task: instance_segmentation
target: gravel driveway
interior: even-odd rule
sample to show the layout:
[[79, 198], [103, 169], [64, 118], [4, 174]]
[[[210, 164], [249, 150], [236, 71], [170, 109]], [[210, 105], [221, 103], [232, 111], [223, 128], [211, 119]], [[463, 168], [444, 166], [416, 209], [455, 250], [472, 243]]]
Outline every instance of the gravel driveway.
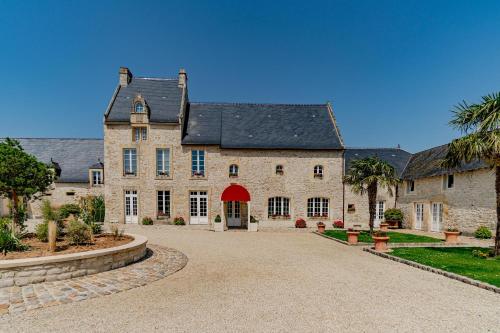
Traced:
[[379, 332], [397, 331], [402, 332], [438, 331], [469, 332], [498, 332], [500, 325], [500, 298], [497, 294], [362, 252], [360, 248], [348, 247], [310, 233], [279, 232], [233, 232], [217, 233], [199, 230], [175, 230], [160, 226], [133, 226], [128, 231], [147, 235], [152, 243], [176, 248], [190, 257], [187, 266], [179, 272], [146, 286], [110, 296], [28, 312], [20, 315], [6, 316], [0, 319], [0, 331], [39, 332], [79, 331], [92, 332], [147, 332], [151, 331], [210, 332], [224, 331], [233, 332], [266, 332], [273, 331], [324, 332], [328, 331]]

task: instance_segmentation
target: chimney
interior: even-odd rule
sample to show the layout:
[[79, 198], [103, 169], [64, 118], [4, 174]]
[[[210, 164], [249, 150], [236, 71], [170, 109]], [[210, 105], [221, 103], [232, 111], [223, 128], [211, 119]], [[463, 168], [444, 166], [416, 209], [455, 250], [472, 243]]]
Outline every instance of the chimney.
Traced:
[[132, 76], [132, 74], [128, 68], [124, 67], [120, 67], [119, 74], [119, 82], [121, 87], [125, 87], [130, 83]]
[[181, 88], [186, 88], [187, 86], [187, 76], [186, 72], [184, 68], [182, 68], [179, 70], [178, 87]]

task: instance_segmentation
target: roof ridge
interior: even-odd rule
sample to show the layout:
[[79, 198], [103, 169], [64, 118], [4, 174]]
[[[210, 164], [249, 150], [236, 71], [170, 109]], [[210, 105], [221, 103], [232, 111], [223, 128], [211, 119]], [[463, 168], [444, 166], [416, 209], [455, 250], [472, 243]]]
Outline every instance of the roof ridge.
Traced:
[[389, 150], [399, 150], [407, 152], [411, 154], [411, 153], [400, 147], [345, 147], [346, 150], [351, 150], [360, 149], [358, 150], [364, 149]]
[[264, 103], [242, 102], [194, 102], [190, 101], [189, 103], [191, 104], [198, 105], [208, 104], [213, 105], [249, 105], [264, 106], [268, 105], [277, 106], [327, 106], [327, 103], [315, 104], [311, 103], [307, 104], [293, 103]]
[[137, 79], [151, 80], [166, 81], [174, 81], [179, 79], [174, 77], [170, 78], [166, 78], [152, 77], [133, 77], [134, 80], [134, 78]]
[[435, 149], [447, 146], [451, 143], [446, 143], [448, 144], [444, 144], [433, 147], [417, 152], [412, 155], [414, 155], [427, 152], [432, 150]]
[[[105, 139], [101, 138], [78, 138], [60, 137], [9, 137], [11, 139], [16, 139], [31, 140], [90, 140], [98, 140], [102, 141]], [[7, 137], [5, 137], [1, 139], [6, 139]]]

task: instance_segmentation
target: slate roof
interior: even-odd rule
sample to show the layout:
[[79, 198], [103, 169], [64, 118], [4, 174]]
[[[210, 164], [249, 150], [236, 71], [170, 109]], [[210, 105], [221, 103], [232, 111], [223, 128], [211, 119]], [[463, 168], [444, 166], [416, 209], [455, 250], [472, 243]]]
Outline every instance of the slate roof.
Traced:
[[233, 103], [189, 103], [187, 117], [183, 135], [182, 144], [215, 144], [225, 148], [285, 149], [343, 149], [343, 144], [327, 104], [298, 105], [294, 104], [255, 104]]
[[26, 152], [34, 156], [39, 160], [50, 165], [51, 160], [59, 165], [62, 173], [56, 182], [81, 183], [85, 183], [89, 182], [88, 168], [104, 160], [104, 144], [102, 139], [78, 139], [46, 138], [18, 138], [18, 140]]
[[130, 115], [133, 105], [134, 98], [140, 94], [144, 99], [150, 110], [150, 122], [167, 123], [178, 123], [179, 119], [182, 94], [182, 89], [178, 87], [178, 79], [164, 79], [150, 78], [132, 77], [130, 83], [125, 87], [118, 86], [116, 95], [111, 102], [105, 117], [107, 122], [124, 122], [128, 123], [130, 120]]
[[462, 172], [474, 170], [489, 167], [484, 161], [476, 160], [469, 163], [464, 163], [458, 168], [449, 169], [441, 167], [441, 163], [448, 150], [448, 144], [446, 144], [413, 154], [408, 164], [403, 173], [402, 178], [405, 179], [414, 179], [426, 177], [437, 176], [449, 173]]
[[353, 160], [362, 159], [367, 157], [371, 157], [376, 156], [385, 161], [394, 167], [397, 175], [401, 176], [412, 154], [406, 151], [399, 148], [347, 148], [345, 151], [345, 169], [347, 170]]

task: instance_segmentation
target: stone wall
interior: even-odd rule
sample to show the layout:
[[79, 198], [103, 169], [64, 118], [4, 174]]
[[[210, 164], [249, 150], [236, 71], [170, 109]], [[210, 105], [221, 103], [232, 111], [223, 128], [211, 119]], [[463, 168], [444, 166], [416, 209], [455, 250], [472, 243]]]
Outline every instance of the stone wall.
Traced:
[[12, 286], [21, 286], [29, 284], [68, 279], [97, 273], [125, 266], [141, 259], [146, 255], [146, 251], [147, 237], [136, 235], [132, 235], [135, 239], [131, 242], [117, 247], [91, 251], [45, 257], [22, 259], [4, 260], [0, 260], [0, 288]]
[[461, 231], [467, 234], [473, 233], [480, 225], [484, 225], [493, 230], [496, 224], [494, 173], [488, 169], [478, 170], [454, 174], [454, 187], [450, 189], [444, 187], [444, 176], [440, 176], [417, 179], [415, 182], [415, 190], [411, 193], [407, 193], [406, 184], [400, 192], [398, 199], [398, 205], [404, 210], [408, 228], [415, 228], [415, 203], [424, 203], [424, 218], [422, 230], [431, 231], [431, 203], [443, 203], [443, 222], [441, 225], [441, 231], [448, 227], [456, 227]]
[[[293, 227], [296, 219], [300, 217], [313, 221], [307, 218], [307, 199], [313, 197], [329, 197], [330, 204], [329, 221], [342, 218], [342, 151], [261, 150], [245, 149], [221, 149], [217, 146], [193, 146], [181, 145], [181, 133], [179, 125], [148, 125], [148, 140], [140, 143], [132, 142], [132, 131], [130, 125], [105, 125], [105, 166], [106, 184], [105, 188], [106, 210], [106, 221], [124, 223], [124, 190], [138, 190], [138, 201], [139, 221], [145, 216], [155, 218], [157, 213], [156, 190], [169, 190], [171, 194], [171, 216], [182, 216], [189, 224], [189, 191], [208, 191], [209, 225], [217, 214], [221, 214], [220, 197], [224, 189], [232, 183], [237, 183], [245, 187], [251, 195], [250, 214], [260, 220], [260, 227]], [[281, 196], [290, 198], [290, 218], [286, 220], [272, 220], [267, 217], [268, 197]], [[156, 178], [156, 148], [170, 148], [171, 152], [170, 178]], [[206, 177], [197, 180], [191, 176], [191, 149], [205, 149], [205, 161]], [[123, 148], [136, 148], [138, 159], [138, 175], [135, 177], [123, 176]], [[314, 178], [313, 167], [318, 164], [324, 167], [324, 179]], [[229, 178], [229, 168], [230, 164], [237, 164], [239, 168], [239, 177]], [[284, 175], [275, 175], [275, 167], [278, 163], [284, 165]]]

